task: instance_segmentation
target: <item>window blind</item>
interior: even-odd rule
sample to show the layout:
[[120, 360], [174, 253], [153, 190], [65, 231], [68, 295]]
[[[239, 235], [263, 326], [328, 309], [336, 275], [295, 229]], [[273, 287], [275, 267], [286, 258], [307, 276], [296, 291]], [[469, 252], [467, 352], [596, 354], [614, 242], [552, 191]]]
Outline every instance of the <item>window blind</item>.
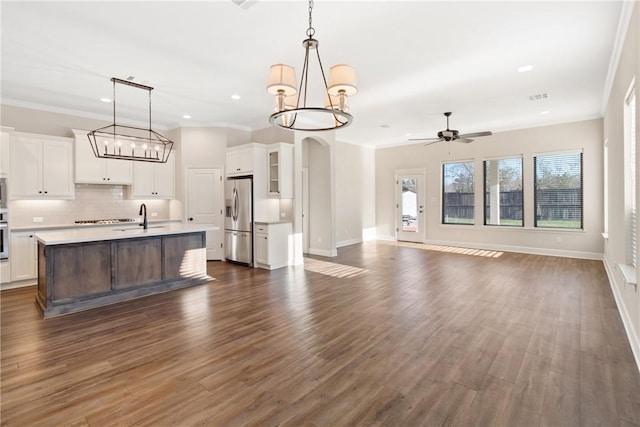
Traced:
[[583, 186], [582, 163], [582, 152], [577, 153], [564, 153], [535, 156], [534, 161], [535, 190], [534, 194], [535, 212], [535, 227], [583, 229]]

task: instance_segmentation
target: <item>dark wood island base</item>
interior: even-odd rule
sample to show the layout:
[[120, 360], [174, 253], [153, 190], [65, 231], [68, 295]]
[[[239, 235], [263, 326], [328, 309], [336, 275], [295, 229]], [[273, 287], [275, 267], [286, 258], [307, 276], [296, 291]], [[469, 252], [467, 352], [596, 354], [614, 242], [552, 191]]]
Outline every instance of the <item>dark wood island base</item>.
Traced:
[[103, 240], [58, 242], [48, 243], [45, 236], [38, 236], [38, 283], [35, 303], [41, 315], [45, 318], [76, 312], [158, 293], [206, 283], [211, 280], [206, 271], [206, 243], [204, 231], [189, 231], [176, 234], [168, 233], [141, 233]]

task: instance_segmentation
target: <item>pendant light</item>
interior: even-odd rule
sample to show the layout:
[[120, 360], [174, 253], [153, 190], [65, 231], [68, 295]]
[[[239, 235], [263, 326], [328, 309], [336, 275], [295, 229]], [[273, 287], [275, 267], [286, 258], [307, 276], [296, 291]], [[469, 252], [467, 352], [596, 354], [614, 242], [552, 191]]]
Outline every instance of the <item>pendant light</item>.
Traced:
[[[318, 40], [313, 38], [315, 31], [312, 25], [313, 0], [309, 0], [309, 26], [306, 32], [307, 37], [303, 42], [305, 54], [299, 89], [296, 88], [296, 79], [294, 67], [284, 64], [276, 64], [271, 66], [267, 91], [276, 97], [275, 112], [269, 118], [269, 122], [273, 125], [292, 130], [307, 131], [321, 131], [337, 129], [347, 126], [353, 122], [353, 116], [349, 113], [348, 102], [348, 97], [355, 94], [358, 90], [356, 85], [355, 72], [352, 67], [342, 64], [331, 67], [328, 84], [318, 50]], [[310, 56], [315, 49], [323, 85], [324, 99], [318, 100], [319, 106], [315, 107], [307, 106], [309, 67]]]
[[[126, 80], [115, 78], [110, 78], [113, 83], [113, 124], [92, 131], [87, 134], [91, 146], [96, 157], [104, 158], [162, 163], [166, 163], [173, 147], [173, 142], [151, 129], [151, 92], [154, 88]], [[116, 83], [149, 91], [149, 128], [147, 129], [119, 124], [116, 123]]]

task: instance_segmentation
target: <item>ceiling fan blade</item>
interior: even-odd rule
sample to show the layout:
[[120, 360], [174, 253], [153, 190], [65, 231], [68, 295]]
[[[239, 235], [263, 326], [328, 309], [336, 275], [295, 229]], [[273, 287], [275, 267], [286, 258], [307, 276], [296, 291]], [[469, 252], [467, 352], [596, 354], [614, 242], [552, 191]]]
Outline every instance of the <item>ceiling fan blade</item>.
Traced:
[[477, 137], [488, 136], [492, 135], [492, 132], [490, 131], [482, 131], [484, 132], [466, 133], [468, 134], [459, 135], [459, 138], [464, 138]]
[[473, 141], [473, 139], [465, 138], [459, 138], [455, 139], [456, 142], [465, 143], [469, 143]]
[[410, 138], [407, 140], [412, 141], [435, 141], [433, 142], [439, 141], [442, 139], [437, 137], [435, 138]]
[[444, 141], [444, 139], [438, 139], [440, 138], [436, 139], [426, 142], [424, 145], [425, 146], [440, 142]]

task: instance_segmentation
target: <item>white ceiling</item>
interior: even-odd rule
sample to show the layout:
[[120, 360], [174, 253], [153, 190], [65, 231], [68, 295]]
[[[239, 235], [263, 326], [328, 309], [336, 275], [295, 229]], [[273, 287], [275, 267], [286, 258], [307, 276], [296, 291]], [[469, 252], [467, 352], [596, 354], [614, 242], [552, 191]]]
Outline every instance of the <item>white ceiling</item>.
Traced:
[[[340, 140], [379, 147], [407, 144], [407, 137], [430, 137], [445, 126], [444, 111], [452, 111], [451, 127], [465, 133], [488, 130], [499, 131], [601, 117], [608, 71], [623, 6], [622, 1], [519, 2], [345, 1], [315, 0], [313, 20], [325, 72], [334, 64], [347, 63], [356, 69], [359, 91], [349, 102], [355, 123], [337, 132]], [[299, 79], [304, 53], [302, 45], [308, 23], [307, 1], [250, 1], [242, 8], [230, 0], [206, 1], [15, 2], [1, 1], [1, 94], [3, 103], [111, 120], [113, 105], [101, 102], [100, 97], [112, 97], [111, 77], [135, 76], [135, 81], [152, 86], [153, 128], [163, 130], [184, 126], [229, 126], [254, 130], [266, 127], [275, 102], [265, 89], [270, 64], [285, 63], [295, 66]], [[146, 92], [117, 85], [118, 122], [133, 119], [144, 123], [148, 116]], [[518, 67], [531, 63], [533, 70], [519, 74]], [[531, 101], [530, 96], [545, 93], [548, 98]], [[231, 94], [240, 94], [241, 100], [231, 100]]]

